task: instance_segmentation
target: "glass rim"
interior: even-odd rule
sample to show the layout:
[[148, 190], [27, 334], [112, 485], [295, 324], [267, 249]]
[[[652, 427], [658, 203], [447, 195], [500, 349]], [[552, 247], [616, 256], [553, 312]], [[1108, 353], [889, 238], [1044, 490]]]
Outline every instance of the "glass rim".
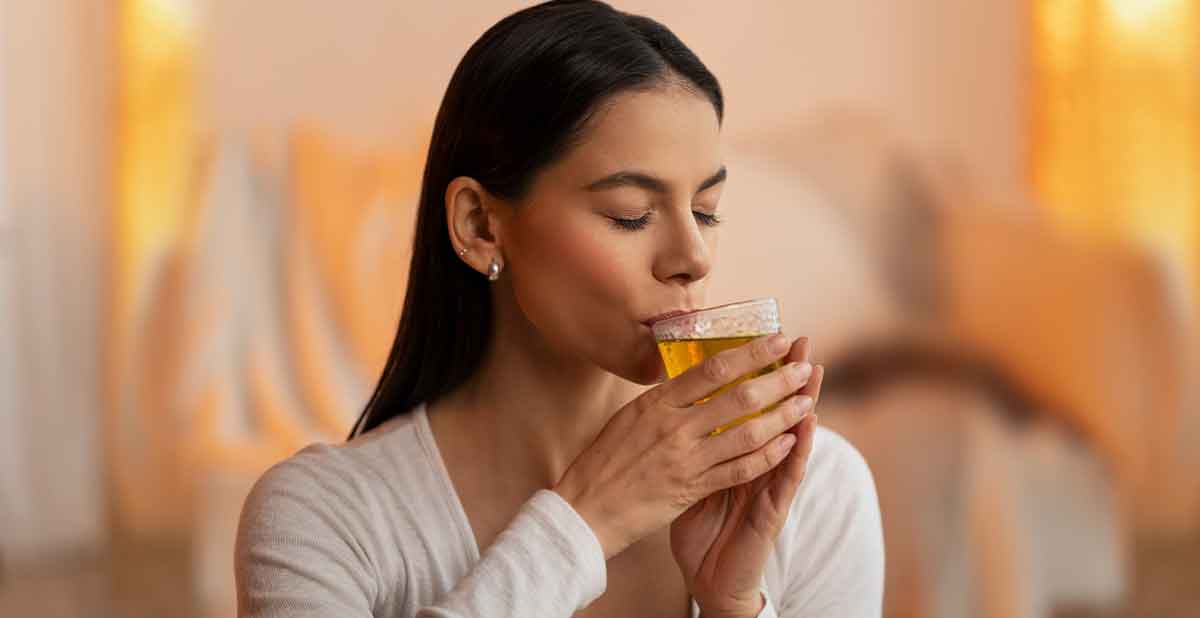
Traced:
[[656, 340], [663, 341], [698, 338], [710, 338], [765, 335], [779, 332], [778, 300], [772, 296], [739, 301], [696, 310], [654, 322], [651, 326]]

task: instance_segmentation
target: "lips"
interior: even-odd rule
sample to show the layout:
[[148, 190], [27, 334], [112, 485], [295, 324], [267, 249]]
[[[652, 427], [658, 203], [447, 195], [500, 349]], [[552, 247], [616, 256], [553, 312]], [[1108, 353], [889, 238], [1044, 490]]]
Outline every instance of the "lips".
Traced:
[[655, 322], [659, 321], [680, 315], [685, 314], [690, 312], [690, 310], [673, 310], [653, 317], [643, 321], [642, 323], [647, 326], [652, 326]]

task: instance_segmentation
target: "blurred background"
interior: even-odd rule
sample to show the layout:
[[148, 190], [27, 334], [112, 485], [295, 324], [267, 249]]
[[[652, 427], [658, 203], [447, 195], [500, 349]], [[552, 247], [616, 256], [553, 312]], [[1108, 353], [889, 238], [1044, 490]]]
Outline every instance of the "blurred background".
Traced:
[[[855, 442], [876, 473], [887, 543], [887, 616], [1200, 616], [1200, 310], [1200, 3], [1195, 0], [969, 0], [717, 1], [629, 0], [615, 6], [662, 20], [693, 48], [721, 80], [729, 102], [725, 130], [730, 180], [721, 206], [727, 220], [709, 297], [712, 304], [753, 296], [779, 297], [786, 332], [809, 335], [828, 370], [821, 420]], [[460, 56], [488, 26], [526, 3], [506, 1], [358, 0], [0, 0], [0, 616], [233, 616], [232, 543], [241, 501], [259, 473], [311, 441], [340, 441], [365, 402], [390, 344], [404, 286], [423, 153], [441, 95]]]

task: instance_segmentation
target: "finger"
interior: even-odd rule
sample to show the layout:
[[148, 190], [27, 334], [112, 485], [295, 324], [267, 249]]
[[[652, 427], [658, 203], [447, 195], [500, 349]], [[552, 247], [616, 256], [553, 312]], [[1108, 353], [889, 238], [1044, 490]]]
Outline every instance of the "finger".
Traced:
[[818, 419], [816, 414], [809, 414], [798, 424], [794, 431], [798, 441], [784, 462], [780, 465], [771, 494], [777, 512], [785, 512], [789, 510], [800, 485], [804, 478], [808, 462], [812, 451]]
[[687, 406], [705, 397], [742, 376], [768, 366], [784, 357], [790, 348], [789, 339], [783, 334], [758, 337], [744, 345], [718, 353], [697, 364], [667, 383], [666, 401], [680, 407]]
[[814, 367], [812, 375], [801, 390], [800, 392], [813, 398], [815, 404], [819, 399], [825, 373], [825, 369], [823, 365], [818, 365]]
[[691, 413], [695, 416], [688, 422], [694, 426], [698, 437], [707, 435], [714, 429], [748, 415], [763, 411], [772, 405], [801, 390], [810, 378], [814, 368], [809, 363], [790, 363], [777, 370], [741, 383], [698, 407]]
[[760, 448], [776, 437], [786, 432], [802, 420], [813, 408], [814, 402], [812, 398], [806, 395], [795, 395], [782, 402], [775, 408], [740, 425], [704, 440], [702, 446], [706, 465], [711, 466], [731, 460]]
[[749, 482], [768, 472], [784, 461], [795, 443], [795, 436], [790, 432], [784, 432], [761, 448], [730, 461], [712, 467], [701, 475], [699, 482], [706, 494]]
[[809, 338], [803, 336], [794, 341], [788, 354], [785, 358], [785, 362], [811, 362], [811, 344]]

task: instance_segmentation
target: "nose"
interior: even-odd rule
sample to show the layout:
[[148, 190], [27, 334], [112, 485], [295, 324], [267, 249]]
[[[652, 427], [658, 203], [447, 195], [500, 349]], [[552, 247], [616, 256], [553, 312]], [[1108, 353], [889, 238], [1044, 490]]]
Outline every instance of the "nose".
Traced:
[[670, 217], [671, 221], [658, 229], [663, 230], [662, 248], [657, 254], [654, 266], [654, 276], [661, 282], [686, 285], [703, 280], [709, 273], [712, 267], [712, 250], [696, 222], [689, 206], [683, 210], [687, 217]]

